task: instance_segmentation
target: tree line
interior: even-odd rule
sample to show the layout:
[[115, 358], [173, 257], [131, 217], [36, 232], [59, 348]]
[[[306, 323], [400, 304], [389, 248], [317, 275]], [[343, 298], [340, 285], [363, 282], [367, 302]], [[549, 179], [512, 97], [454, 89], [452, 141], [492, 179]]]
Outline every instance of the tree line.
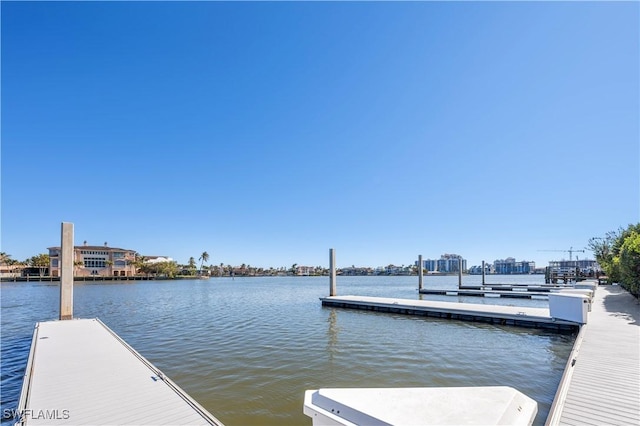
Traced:
[[610, 282], [617, 282], [637, 298], [640, 296], [640, 223], [635, 224], [631, 224], [625, 229], [621, 227], [616, 231], [607, 232], [604, 237], [594, 237], [589, 240], [588, 246], [593, 252], [599, 265], [606, 274]]
[[[187, 264], [179, 264], [175, 261], [155, 262], [149, 262], [145, 256], [136, 253], [135, 260], [128, 264], [135, 266], [136, 274], [143, 275], [161, 276], [171, 278], [179, 276], [261, 276], [296, 275], [298, 265], [294, 263], [291, 267], [267, 268], [255, 267], [244, 263], [239, 266], [233, 266], [229, 264], [206, 265], [210, 258], [209, 252], [205, 251], [198, 257], [199, 265], [194, 256], [190, 257]], [[22, 261], [17, 260], [5, 252], [0, 252], [0, 265], [38, 268], [41, 276], [45, 276], [50, 264], [50, 258], [48, 254], [38, 254]], [[318, 266], [313, 269], [312, 275], [328, 275], [328, 269]], [[85, 264], [81, 261], [74, 261], [74, 267], [81, 267]], [[112, 266], [113, 262], [107, 259], [106, 266]]]

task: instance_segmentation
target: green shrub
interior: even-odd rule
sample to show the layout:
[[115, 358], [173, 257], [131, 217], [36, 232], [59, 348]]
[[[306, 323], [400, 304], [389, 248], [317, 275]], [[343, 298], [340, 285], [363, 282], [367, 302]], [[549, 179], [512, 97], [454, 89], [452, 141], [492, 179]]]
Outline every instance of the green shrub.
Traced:
[[633, 229], [632, 231], [624, 240], [621, 246], [619, 254], [618, 262], [621, 281], [622, 283], [628, 291], [637, 296], [640, 292], [640, 233]]
[[637, 297], [640, 293], [640, 223], [633, 225], [629, 225], [626, 230], [621, 228], [617, 231], [608, 232], [603, 238], [596, 237], [589, 240], [589, 247], [593, 252], [599, 264], [608, 277], [610, 282], [618, 282], [631, 293]]

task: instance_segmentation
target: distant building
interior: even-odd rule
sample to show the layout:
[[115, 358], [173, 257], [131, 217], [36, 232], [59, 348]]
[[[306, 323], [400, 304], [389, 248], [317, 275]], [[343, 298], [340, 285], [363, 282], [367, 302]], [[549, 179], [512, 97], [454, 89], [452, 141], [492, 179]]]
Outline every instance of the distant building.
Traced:
[[[105, 246], [90, 246], [86, 245], [74, 247], [74, 276], [134, 276], [136, 273], [136, 252], [132, 250], [108, 247], [105, 242]], [[60, 247], [49, 247], [50, 266], [49, 269], [50, 275], [55, 277], [60, 276]]]
[[576, 269], [581, 275], [589, 276], [593, 276], [595, 273], [600, 271], [600, 267], [595, 260], [572, 260], [550, 261], [549, 266], [552, 272], [558, 275], [568, 274], [569, 275], [575, 273]]
[[438, 271], [438, 262], [437, 260], [427, 259], [428, 260], [423, 260], [423, 269], [424, 269], [429, 272], [434, 272]]
[[313, 275], [315, 272], [315, 267], [307, 266], [297, 266], [295, 273], [299, 276], [306, 276]]
[[384, 274], [389, 275], [411, 275], [412, 270], [410, 266], [398, 266], [392, 264], [388, 265], [384, 268]]
[[171, 262], [175, 261], [170, 257], [166, 256], [144, 256], [144, 263], [153, 264], [158, 263]]
[[362, 276], [373, 275], [373, 269], [368, 267], [358, 267], [353, 266], [349, 267], [341, 268], [336, 272], [340, 275], [349, 276]]
[[13, 278], [23, 276], [24, 271], [27, 267], [21, 264], [6, 265], [2, 264], [4, 265], [0, 265], [0, 277], [5, 278]]
[[[477, 275], [481, 275], [483, 273], [482, 268], [482, 266], [481, 266], [475, 265], [477, 266], [473, 266], [468, 270], [469, 274]], [[493, 265], [487, 262], [485, 262], [484, 269], [484, 273], [487, 274], [492, 274], [493, 272]]]
[[493, 265], [493, 269], [495, 274], [529, 274], [534, 273], [535, 269], [535, 262], [525, 261], [525, 260], [517, 262], [514, 257], [509, 257], [503, 260], [495, 260]]
[[[459, 270], [459, 264], [460, 258], [462, 261], [462, 271], [466, 271], [467, 267], [467, 263], [466, 259], [463, 259], [462, 256], [455, 254], [443, 254], [440, 259], [436, 260], [431, 259], [423, 260], [422, 268], [429, 272], [452, 273], [457, 273]], [[417, 260], [415, 264], [417, 267]]]

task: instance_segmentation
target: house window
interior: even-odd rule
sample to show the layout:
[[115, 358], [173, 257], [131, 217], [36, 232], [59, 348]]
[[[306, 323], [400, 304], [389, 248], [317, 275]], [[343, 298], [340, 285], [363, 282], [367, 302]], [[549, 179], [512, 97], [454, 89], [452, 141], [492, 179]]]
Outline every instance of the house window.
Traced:
[[102, 268], [106, 267], [106, 260], [103, 258], [85, 257], [83, 260], [85, 269], [86, 268]]

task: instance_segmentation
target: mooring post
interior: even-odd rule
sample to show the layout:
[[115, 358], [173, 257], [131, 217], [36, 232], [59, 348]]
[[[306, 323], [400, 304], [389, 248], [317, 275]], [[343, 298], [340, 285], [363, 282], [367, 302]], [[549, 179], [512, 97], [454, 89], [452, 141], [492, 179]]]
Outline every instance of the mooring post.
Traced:
[[462, 258], [459, 258], [458, 267], [459, 271], [458, 272], [458, 288], [460, 289], [462, 285]]
[[486, 285], [485, 284], [485, 262], [483, 259], [482, 264], [482, 286]]
[[335, 255], [335, 251], [332, 247], [329, 251], [329, 255], [330, 259], [329, 258], [330, 274], [330, 296], [335, 296], [337, 295], [336, 288], [336, 274]]
[[418, 268], [419, 286], [419, 290], [422, 290], [423, 286], [423, 264], [422, 255], [419, 255], [418, 258]]
[[73, 279], [74, 245], [73, 224], [63, 222], [61, 226], [60, 280], [60, 320], [68, 320], [73, 319]]

